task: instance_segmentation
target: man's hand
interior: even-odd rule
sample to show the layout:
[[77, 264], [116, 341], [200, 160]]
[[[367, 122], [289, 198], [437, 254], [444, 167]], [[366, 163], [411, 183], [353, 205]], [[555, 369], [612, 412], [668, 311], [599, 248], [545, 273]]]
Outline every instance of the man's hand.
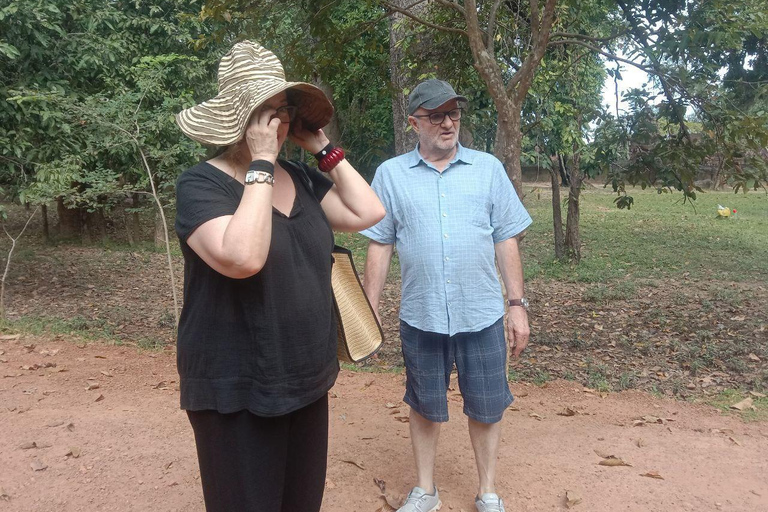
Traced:
[[507, 314], [507, 331], [509, 346], [512, 353], [513, 357], [518, 358], [529, 342], [530, 330], [528, 322], [527, 313], [524, 307], [516, 306], [508, 307]]

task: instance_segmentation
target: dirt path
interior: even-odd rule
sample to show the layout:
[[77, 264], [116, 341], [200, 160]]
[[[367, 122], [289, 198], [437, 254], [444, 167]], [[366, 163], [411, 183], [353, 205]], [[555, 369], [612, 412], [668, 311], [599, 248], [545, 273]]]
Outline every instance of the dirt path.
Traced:
[[[183, 412], [178, 409], [178, 385], [173, 352], [138, 352], [133, 348], [28, 337], [0, 341], [0, 511], [190, 511], [203, 511], [192, 433]], [[571, 509], [587, 512], [616, 511], [768, 511], [768, 424], [744, 424], [738, 418], [722, 417], [715, 409], [662, 399], [638, 392], [612, 394], [603, 398], [569, 382], [558, 381], [545, 387], [514, 385], [517, 400], [505, 416], [497, 483], [510, 512], [565, 510], [566, 489], [582, 501]], [[405, 408], [402, 403], [403, 379], [402, 375], [343, 372], [331, 395], [331, 441], [327, 487], [323, 512], [374, 512], [388, 509], [373, 478], [384, 480], [391, 499], [400, 498], [414, 482]], [[476, 475], [460, 397], [453, 391], [449, 407], [452, 419], [443, 429], [436, 477], [444, 503], [443, 511], [473, 512]], [[602, 467], [597, 452], [622, 458], [632, 467]], [[557, 415], [568, 406], [579, 412], [572, 417]], [[644, 416], [649, 423], [634, 427], [634, 420]], [[664, 480], [640, 475], [657, 472]]]

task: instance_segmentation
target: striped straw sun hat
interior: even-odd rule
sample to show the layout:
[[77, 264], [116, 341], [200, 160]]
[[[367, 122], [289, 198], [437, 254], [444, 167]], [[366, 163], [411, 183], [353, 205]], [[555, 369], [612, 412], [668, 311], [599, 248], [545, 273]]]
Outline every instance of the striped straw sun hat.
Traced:
[[251, 41], [243, 41], [235, 44], [221, 60], [218, 71], [218, 81], [219, 91], [217, 96], [196, 106], [184, 110], [176, 116], [177, 124], [188, 137], [205, 145], [222, 146], [234, 144], [243, 138], [246, 127], [254, 110], [275, 94], [285, 91], [290, 105], [297, 106], [297, 115], [307, 130], [316, 130], [324, 126], [330, 121], [334, 110], [330, 101], [319, 88], [305, 82], [287, 82], [279, 59], [270, 51]]

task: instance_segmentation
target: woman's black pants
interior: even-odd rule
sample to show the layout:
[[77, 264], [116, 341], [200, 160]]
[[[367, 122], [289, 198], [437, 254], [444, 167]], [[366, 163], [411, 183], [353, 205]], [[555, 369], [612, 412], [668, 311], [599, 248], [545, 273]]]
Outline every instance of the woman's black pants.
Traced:
[[214, 411], [187, 411], [195, 436], [204, 497], [207, 512], [316, 512], [320, 510], [325, 483], [328, 440], [328, 396], [324, 397], [301, 409], [280, 417], [259, 417], [247, 411], [225, 414]]

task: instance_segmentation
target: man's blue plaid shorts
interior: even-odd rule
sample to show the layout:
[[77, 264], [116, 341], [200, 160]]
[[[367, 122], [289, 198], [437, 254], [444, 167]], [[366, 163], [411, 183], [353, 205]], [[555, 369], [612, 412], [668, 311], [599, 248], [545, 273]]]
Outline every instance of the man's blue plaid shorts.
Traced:
[[507, 348], [502, 317], [492, 325], [478, 332], [460, 333], [453, 336], [419, 330], [401, 320], [400, 332], [407, 379], [404, 401], [423, 417], [434, 422], [445, 422], [449, 419], [447, 399], [447, 392], [454, 363], [457, 369], [459, 386], [464, 402], [464, 414], [481, 423], [495, 423], [501, 420], [505, 410], [514, 400], [509, 388], [506, 372], [506, 358]]

